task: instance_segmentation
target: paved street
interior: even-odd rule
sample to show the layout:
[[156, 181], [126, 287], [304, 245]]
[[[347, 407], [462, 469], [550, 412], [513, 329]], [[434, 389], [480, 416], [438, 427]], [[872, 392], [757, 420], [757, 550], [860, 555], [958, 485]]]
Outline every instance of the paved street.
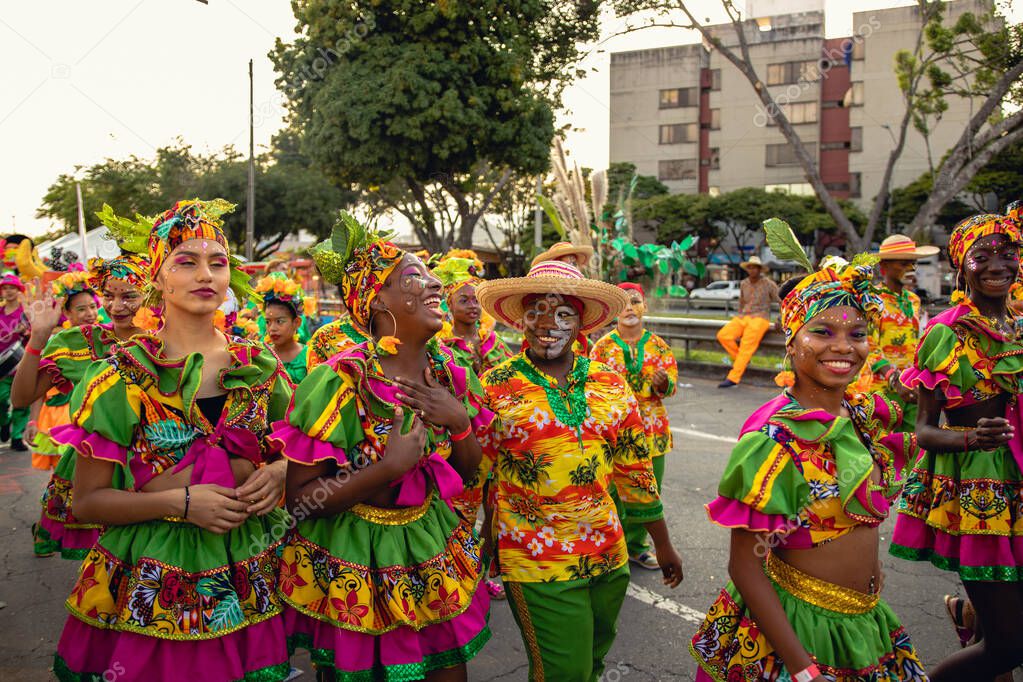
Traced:
[[[668, 455], [664, 495], [673, 540], [684, 557], [686, 581], [675, 591], [660, 586], [659, 574], [633, 568], [632, 587], [624, 605], [617, 641], [608, 658], [607, 681], [692, 680], [696, 669], [687, 651], [688, 640], [726, 578], [727, 532], [708, 523], [701, 507], [711, 498], [734, 436], [742, 422], [756, 407], [774, 395], [777, 390], [744, 386], [726, 391], [715, 389], [716, 381], [681, 378], [694, 383], [669, 405], [676, 434], [675, 451]], [[36, 559], [31, 554], [30, 525], [39, 515], [38, 498], [48, 476], [29, 467], [27, 456], [4, 451], [0, 452], [0, 599], [7, 604], [0, 612], [0, 680], [30, 681], [51, 679], [48, 670], [65, 615], [62, 603], [72, 586], [76, 565], [58, 558]], [[928, 667], [958, 646], [942, 607], [941, 595], [961, 590], [957, 580], [931, 567], [888, 558], [885, 596], [911, 633]], [[491, 626], [495, 636], [469, 668], [472, 679], [513, 681], [526, 680], [526, 656], [506, 603], [497, 602], [492, 609]], [[300, 679], [311, 680], [307, 659], [295, 662], [307, 671]], [[883, 541], [888, 542], [891, 522], [883, 527]]]

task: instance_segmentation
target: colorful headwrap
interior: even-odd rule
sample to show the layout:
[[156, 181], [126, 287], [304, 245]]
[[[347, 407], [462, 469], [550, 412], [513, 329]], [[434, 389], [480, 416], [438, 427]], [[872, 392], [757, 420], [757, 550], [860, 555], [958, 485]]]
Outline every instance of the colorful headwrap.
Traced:
[[991, 214], [979, 214], [963, 220], [955, 226], [949, 240], [948, 250], [951, 263], [956, 270], [961, 270], [966, 253], [975, 242], [982, 238], [997, 234], [1005, 234], [1011, 241], [1021, 241], [1021, 231], [1023, 227], [1023, 202], [1017, 201], [1009, 205], [1005, 215]]
[[282, 273], [278, 272], [273, 272], [257, 281], [255, 292], [261, 296], [264, 306], [271, 303], [277, 303], [285, 305], [291, 308], [297, 316], [301, 316], [305, 311], [305, 299], [303, 290], [299, 284]]
[[451, 249], [439, 259], [439, 264], [448, 260], [457, 258], [470, 260], [475, 267], [476, 271], [481, 278], [484, 273], [484, 264], [475, 251], [471, 249]]
[[388, 277], [407, 254], [389, 241], [390, 235], [378, 233], [365, 227], [351, 214], [341, 211], [332, 231], [331, 238], [316, 245], [310, 252], [323, 278], [329, 283], [340, 284], [342, 297], [353, 320], [363, 328], [369, 329], [370, 304], [377, 295]]
[[82, 271], [68, 272], [61, 275], [50, 284], [55, 297], [66, 299], [64, 305], [67, 306], [73, 296], [82, 293], [89, 293], [95, 296], [96, 292], [91, 284], [89, 273]]
[[864, 313], [869, 322], [876, 318], [883, 304], [872, 285], [874, 274], [873, 264], [857, 261], [864, 259], [860, 255], [851, 264], [837, 258], [822, 261], [820, 269], [803, 278], [781, 302], [781, 320], [787, 345], [791, 343], [798, 331], [811, 319], [829, 308], [841, 306], [852, 307]]
[[643, 288], [640, 284], [631, 282], [624, 282], [617, 285], [620, 289], [628, 291], [637, 291], [645, 300], [645, 292]]
[[160, 270], [167, 256], [180, 244], [191, 239], [206, 239], [220, 244], [228, 251], [231, 276], [230, 287], [239, 300], [249, 300], [253, 293], [249, 283], [249, 276], [239, 269], [240, 261], [230, 253], [229, 243], [223, 229], [222, 215], [232, 212], [236, 206], [220, 198], [209, 201], [196, 199], [176, 202], [170, 209], [154, 219], [137, 214], [134, 220], [117, 216], [111, 207], [105, 204], [100, 212], [96, 213], [122, 251], [144, 257], [148, 271], [145, 284], [150, 303], [157, 304], [159, 296], [152, 289], [152, 281]]
[[763, 221], [767, 243], [777, 260], [792, 260], [811, 273], [801, 279], [781, 302], [781, 320], [787, 345], [791, 343], [800, 329], [811, 319], [827, 309], [840, 306], [850, 306], [862, 312], [871, 323], [882, 308], [882, 301], [873, 288], [874, 267], [879, 259], [877, 255], [860, 254], [850, 263], [840, 258], [829, 256], [822, 259], [817, 268], [813, 267], [804, 249], [787, 223], [776, 218]]
[[483, 281], [480, 270], [472, 259], [460, 257], [450, 257], [443, 260], [433, 269], [433, 273], [441, 281], [443, 297], [447, 299], [465, 285], [475, 286]]
[[139, 290], [143, 290], [149, 281], [150, 262], [147, 258], [133, 254], [127, 254], [108, 259], [94, 258], [90, 259], [88, 265], [90, 287], [101, 293], [110, 280], [122, 281]]
[[193, 239], [203, 239], [218, 242], [229, 252], [230, 248], [223, 227], [221, 216], [234, 210], [235, 205], [221, 199], [206, 201], [194, 199], [179, 201], [155, 220], [149, 237], [148, 246], [151, 277], [155, 278], [166, 258], [178, 245]]

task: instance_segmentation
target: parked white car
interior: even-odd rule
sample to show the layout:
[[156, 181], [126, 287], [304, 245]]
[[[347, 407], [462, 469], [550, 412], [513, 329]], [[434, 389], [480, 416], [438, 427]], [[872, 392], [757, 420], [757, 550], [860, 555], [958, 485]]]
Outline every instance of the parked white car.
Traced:
[[740, 281], [718, 281], [710, 283], [707, 287], [698, 288], [692, 291], [689, 296], [690, 299], [701, 300], [736, 301], [740, 298]]

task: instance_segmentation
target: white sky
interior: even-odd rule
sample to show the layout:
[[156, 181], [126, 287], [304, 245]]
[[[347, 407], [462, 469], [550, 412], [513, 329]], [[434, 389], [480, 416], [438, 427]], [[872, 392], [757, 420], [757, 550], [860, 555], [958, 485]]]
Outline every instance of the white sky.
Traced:
[[[282, 124], [283, 109], [273, 84], [274, 74], [267, 55], [278, 36], [286, 39], [293, 34], [294, 21], [288, 0], [209, 0], [209, 6], [192, 0], [106, 0], [97, 3], [78, 0], [5, 1], [0, 14], [0, 61], [4, 66], [0, 81], [0, 234], [14, 230], [36, 235], [49, 229], [49, 222], [33, 218], [47, 187], [59, 174], [109, 158], [147, 157], [179, 136], [200, 152], [217, 150], [228, 144], [247, 149], [247, 61], [252, 57], [255, 66], [256, 142], [258, 154]], [[608, 53], [696, 41], [682, 30], [654, 29], [605, 40], [584, 62], [591, 74], [566, 92], [566, 107], [571, 111], [560, 118], [579, 129], [569, 136], [568, 148], [581, 165], [599, 168], [608, 164]], [[914, 3], [910, 0], [825, 0], [828, 36], [850, 35], [853, 12]], [[717, 0], [696, 0], [695, 6], [707, 6], [711, 21], [722, 20]], [[1009, 6], [1010, 21], [1021, 21], [1023, 0]], [[605, 37], [613, 34], [622, 22], [605, 21]], [[788, 7], [805, 8], [811, 3], [792, 0]]]

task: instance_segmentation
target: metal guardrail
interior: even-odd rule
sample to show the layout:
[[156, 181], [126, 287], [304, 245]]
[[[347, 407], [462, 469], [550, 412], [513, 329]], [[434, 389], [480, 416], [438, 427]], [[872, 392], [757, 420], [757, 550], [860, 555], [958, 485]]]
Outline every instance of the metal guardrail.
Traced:
[[[699, 318], [647, 316], [643, 319], [647, 327], [673, 345], [682, 345], [684, 352], [684, 359], [689, 360], [693, 348], [722, 350], [717, 340], [717, 333], [727, 322], [727, 320]], [[762, 340], [759, 346], [783, 351], [785, 345], [785, 338], [781, 332], [769, 331]]]

